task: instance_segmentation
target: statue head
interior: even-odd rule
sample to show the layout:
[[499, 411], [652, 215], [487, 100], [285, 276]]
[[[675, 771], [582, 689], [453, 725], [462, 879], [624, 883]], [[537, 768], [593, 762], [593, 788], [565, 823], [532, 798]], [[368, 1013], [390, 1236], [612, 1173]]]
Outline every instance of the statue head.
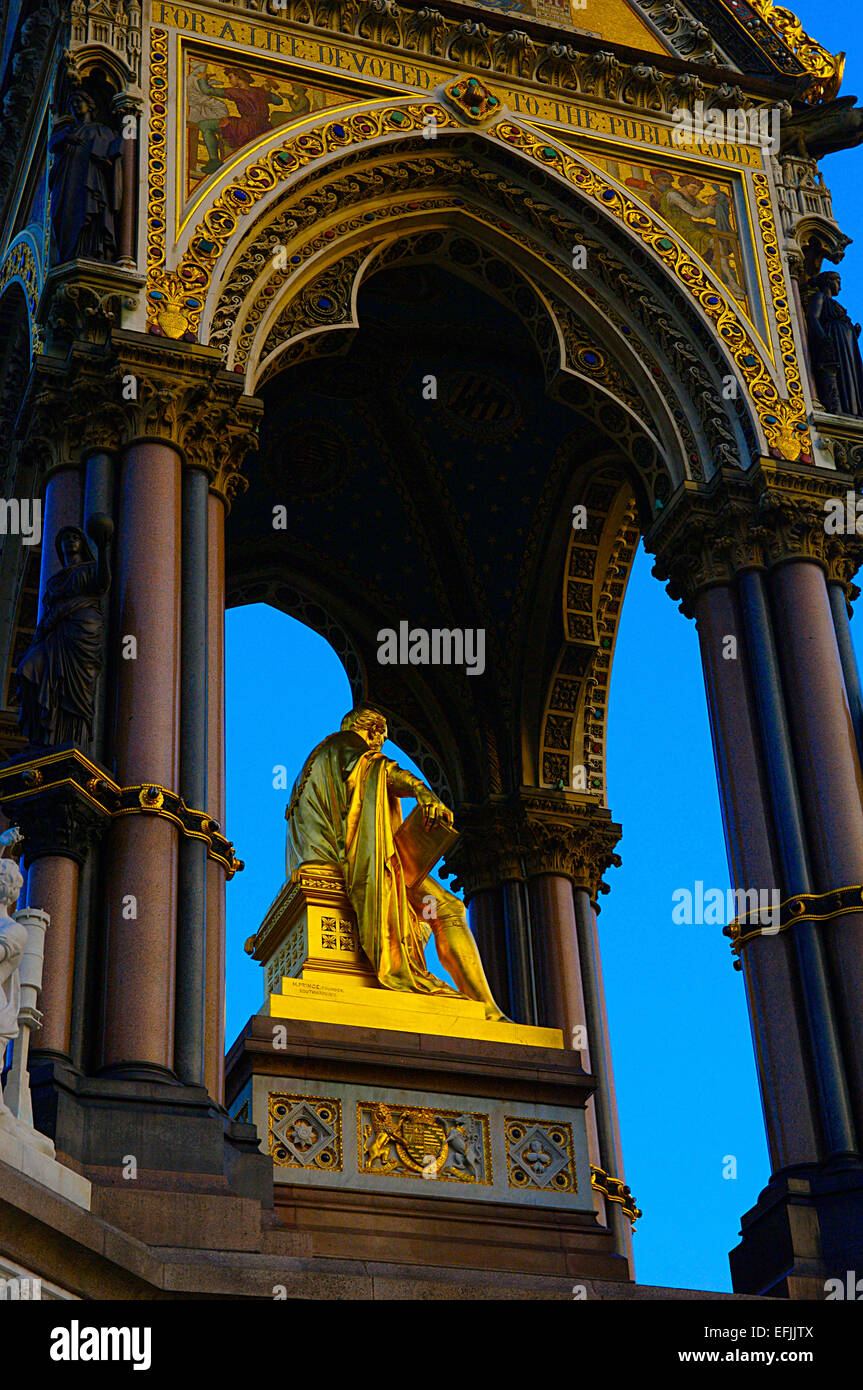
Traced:
[[3, 857], [0, 861], [0, 916], [8, 916], [9, 909], [14, 907], [20, 894], [23, 884], [23, 877], [18, 865], [15, 860]]
[[814, 283], [816, 287], [834, 298], [838, 296], [841, 288], [841, 278], [837, 271], [824, 271], [816, 277]]
[[75, 526], [65, 526], [58, 532], [55, 543], [57, 553], [63, 566], [72, 566], [90, 561], [94, 558], [85, 534], [81, 529]]
[[341, 723], [341, 730], [357, 732], [374, 752], [379, 752], [387, 735], [387, 723], [383, 714], [370, 705], [359, 705], [345, 715]]
[[73, 93], [70, 102], [71, 109], [75, 117], [84, 122], [93, 121], [96, 115], [96, 104], [92, 97], [82, 88]]

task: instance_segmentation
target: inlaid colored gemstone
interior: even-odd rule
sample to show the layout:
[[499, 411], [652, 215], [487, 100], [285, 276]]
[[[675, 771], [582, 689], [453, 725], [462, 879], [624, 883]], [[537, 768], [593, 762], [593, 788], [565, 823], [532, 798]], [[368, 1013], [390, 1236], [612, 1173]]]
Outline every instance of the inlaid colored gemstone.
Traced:
[[164, 114], [166, 108], [163, 104], [154, 103], [152, 107], [153, 112], [160, 114]]
[[150, 218], [149, 223], [151, 229], [156, 230], [162, 230], [164, 224], [161, 219], [154, 218]]
[[776, 423], [776, 419], [775, 415], [766, 415], [764, 418], [766, 423], [771, 424]]
[[363, 215], [363, 221], [369, 222], [374, 220], [374, 213], [369, 212]]
[[324, 311], [328, 311], [335, 306], [333, 300], [326, 296], [322, 296], [317, 301], [317, 307]]
[[232, 196], [236, 201], [245, 202], [250, 201], [250, 195], [243, 190], [235, 188], [230, 190]]
[[185, 307], [190, 308], [197, 308], [201, 307], [201, 301], [196, 298], [187, 298], [184, 302]]
[[673, 243], [668, 237], [663, 237], [658, 239], [656, 244], [659, 249], [667, 250], [672, 249]]
[[339, 124], [338, 124], [333, 127], [333, 131], [335, 135], [339, 138], [344, 138], [345, 134], [346, 134], [345, 127]]
[[555, 160], [559, 157], [557, 151], [551, 147], [542, 147], [541, 152], [542, 156], [546, 158]]
[[154, 77], [151, 84], [155, 87], [162, 87], [166, 86], [166, 79], [159, 77]]
[[705, 303], [710, 306], [716, 306], [721, 302], [718, 296], [714, 295], [710, 295], [705, 299]]
[[202, 238], [198, 238], [193, 244], [193, 249], [205, 255], [211, 254], [216, 248], [216, 244], [209, 240]]
[[597, 365], [600, 361], [599, 355], [589, 351], [584, 353], [582, 359], [587, 365], [592, 366]]
[[472, 115], [477, 116], [480, 114], [480, 108], [477, 104], [470, 107], [470, 111]]
[[602, 193], [603, 200], [607, 201], [611, 201], [616, 197], [614, 190], [610, 189], [605, 189]]
[[275, 159], [278, 163], [284, 166], [294, 162], [294, 156], [288, 152], [284, 151], [276, 154]]
[[777, 299], [775, 302], [775, 307], [782, 308], [786, 307], [786, 302], [782, 299]]
[[742, 364], [747, 367], [751, 367], [755, 365], [757, 360], [754, 355], [748, 354], [740, 359]]
[[389, 120], [394, 124], [398, 126], [404, 125], [408, 119], [405, 113], [395, 110], [389, 113]]
[[300, 264], [301, 258], [299, 255], [295, 255], [290, 258], [292, 264]]

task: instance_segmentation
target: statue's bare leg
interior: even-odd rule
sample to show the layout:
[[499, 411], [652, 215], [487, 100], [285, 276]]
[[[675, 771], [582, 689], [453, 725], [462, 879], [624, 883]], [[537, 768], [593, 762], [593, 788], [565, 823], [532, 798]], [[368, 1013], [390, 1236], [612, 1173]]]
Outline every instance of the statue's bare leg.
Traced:
[[430, 924], [441, 963], [449, 973], [462, 994], [484, 1004], [487, 1019], [495, 1021], [508, 1021], [492, 996], [476, 943], [468, 923], [464, 903], [430, 875], [414, 889], [412, 896], [419, 912]]

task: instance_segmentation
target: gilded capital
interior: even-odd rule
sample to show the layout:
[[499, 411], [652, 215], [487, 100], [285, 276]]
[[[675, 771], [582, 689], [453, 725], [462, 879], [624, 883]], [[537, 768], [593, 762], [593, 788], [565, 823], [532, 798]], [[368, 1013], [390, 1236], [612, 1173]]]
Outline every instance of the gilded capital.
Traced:
[[116, 329], [98, 346], [75, 339], [66, 357], [40, 356], [32, 375], [22, 416], [22, 430], [27, 447], [41, 456], [46, 469], [80, 461], [91, 450], [121, 450], [141, 439], [160, 440], [177, 448], [187, 465], [205, 470], [212, 490], [228, 502], [247, 485], [241, 471], [244, 457], [257, 443], [257, 423], [263, 407], [257, 399], [244, 395], [242, 380], [223, 370], [219, 351]]
[[464, 888], [468, 899], [481, 891], [497, 887], [511, 879], [526, 881], [543, 874], [558, 874], [568, 877], [576, 887], [586, 888], [592, 898], [609, 890], [601, 879], [608, 867], [619, 867], [621, 859], [614, 851], [623, 831], [603, 809], [581, 802], [568, 793], [522, 790], [517, 796], [494, 799], [481, 806], [463, 809], [456, 819], [459, 840], [447, 855], [446, 870], [456, 875], [457, 885]]
[[692, 618], [698, 593], [713, 585], [731, 582], [737, 574], [752, 568], [764, 569], [791, 560], [811, 560], [820, 564], [829, 579], [843, 584], [849, 592], [852, 578], [863, 561], [863, 537], [855, 528], [830, 524], [840, 504], [855, 491], [855, 478], [850, 474], [783, 465], [764, 459], [744, 473], [721, 469], [706, 485], [688, 482], [679, 489], [645, 536], [646, 548], [657, 556], [653, 573], [666, 584], [669, 595], [680, 602], [681, 610]]

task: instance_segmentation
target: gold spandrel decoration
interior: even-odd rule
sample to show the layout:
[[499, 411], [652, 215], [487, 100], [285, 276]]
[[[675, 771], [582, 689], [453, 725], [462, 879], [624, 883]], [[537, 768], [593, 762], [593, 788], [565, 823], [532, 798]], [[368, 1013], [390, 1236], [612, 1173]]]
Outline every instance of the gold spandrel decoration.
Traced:
[[285, 75], [239, 51], [229, 58], [219, 51], [183, 47], [182, 186], [184, 202], [188, 201], [212, 174], [234, 162], [241, 152], [282, 126], [298, 122], [317, 111], [356, 102], [347, 92]]
[[691, 167], [669, 167], [653, 160], [633, 156], [629, 158], [591, 151], [589, 157], [650, 206], [713, 270], [754, 326], [753, 312], [747, 292], [745, 271], [733, 182], [713, 174], [695, 173]]
[[521, 1190], [533, 1189], [563, 1193], [576, 1193], [577, 1185], [572, 1127], [568, 1122], [544, 1120], [533, 1118], [507, 1117], [504, 1122], [509, 1186]]
[[374, 1101], [357, 1103], [357, 1138], [360, 1173], [426, 1179], [474, 1185], [491, 1185], [493, 1179], [488, 1115], [480, 1112], [468, 1112], [430, 1107], [415, 1107]]
[[[152, 33], [151, 99], [155, 120], [151, 125], [149, 153], [151, 201], [148, 220], [148, 277], [147, 306], [149, 331], [193, 341], [197, 336], [204, 299], [223, 251], [239, 225], [265, 194], [325, 154], [357, 145], [384, 134], [404, 135], [426, 128], [428, 114], [433, 113], [438, 127], [458, 127], [457, 117], [439, 103], [410, 103], [361, 111], [294, 136], [256, 159], [222, 190], [195, 229], [175, 272], [165, 270], [164, 131], [164, 89], [167, 83], [166, 30], [154, 29]], [[568, 182], [619, 221], [657, 255], [712, 321], [714, 329], [733, 355], [759, 415], [769, 445], [782, 457], [793, 461], [812, 451], [795, 352], [782, 353], [790, 399], [783, 401], [736, 304], [720, 292], [665, 227], [567, 150], [549, 144], [538, 131], [502, 120], [487, 132]], [[763, 229], [773, 221], [771, 207], [758, 209]]]
[[268, 1122], [269, 1150], [276, 1167], [336, 1172], [343, 1171], [341, 1104], [337, 1098], [271, 1092], [268, 1097]]

